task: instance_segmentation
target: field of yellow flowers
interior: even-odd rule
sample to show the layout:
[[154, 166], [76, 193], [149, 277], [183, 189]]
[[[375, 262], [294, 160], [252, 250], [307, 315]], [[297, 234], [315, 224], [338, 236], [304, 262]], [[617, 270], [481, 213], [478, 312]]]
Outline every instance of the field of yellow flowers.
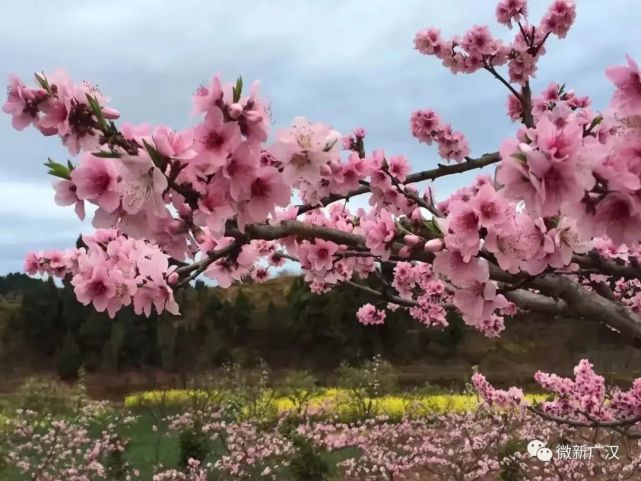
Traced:
[[[363, 397], [356, 401], [363, 405], [369, 405], [376, 414], [394, 418], [416, 415], [471, 412], [477, 408], [479, 400], [477, 396], [472, 394], [425, 394], [421, 395], [399, 394], [371, 398]], [[132, 394], [126, 397], [125, 406], [131, 409], [162, 406], [172, 409], [179, 409], [191, 406], [214, 405], [224, 397], [224, 393], [204, 390], [173, 389], [169, 390], [154, 390]], [[339, 388], [328, 388], [309, 397], [305, 402], [304, 408], [308, 414], [320, 413], [339, 416], [348, 412], [355, 401], [353, 392]], [[278, 414], [284, 414], [298, 409], [302, 404], [290, 397], [282, 396], [263, 396], [261, 402], [269, 403]], [[542, 401], [546, 396], [530, 394], [526, 396], [530, 401]]]

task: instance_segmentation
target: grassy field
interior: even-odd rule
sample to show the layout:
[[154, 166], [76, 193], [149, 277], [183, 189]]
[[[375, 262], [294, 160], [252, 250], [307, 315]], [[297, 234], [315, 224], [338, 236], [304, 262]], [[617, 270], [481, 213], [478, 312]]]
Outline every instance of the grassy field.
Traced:
[[172, 467], [177, 465], [179, 458], [179, 442], [177, 436], [159, 432], [154, 432], [153, 427], [156, 423], [156, 419], [149, 414], [142, 412], [136, 423], [127, 428], [127, 433], [131, 440], [127, 449], [126, 458], [130, 464], [140, 470], [143, 479], [151, 479], [154, 465], [161, 464], [164, 466]]

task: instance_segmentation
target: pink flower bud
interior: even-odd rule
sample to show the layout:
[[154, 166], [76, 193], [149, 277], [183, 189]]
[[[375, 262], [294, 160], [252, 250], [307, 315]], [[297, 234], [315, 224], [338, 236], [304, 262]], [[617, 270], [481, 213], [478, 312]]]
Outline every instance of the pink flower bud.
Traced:
[[443, 241], [440, 239], [433, 239], [428, 241], [427, 241], [425, 245], [425, 251], [429, 252], [434, 253], [441, 251], [443, 249], [444, 245]]
[[366, 135], [366, 131], [364, 128], [360, 127], [353, 129], [353, 134], [356, 139], [363, 139]]
[[332, 171], [331, 167], [327, 164], [323, 164], [320, 169], [321, 175], [326, 176], [330, 176], [332, 175]]
[[169, 227], [169, 232], [174, 235], [179, 235], [185, 232], [186, 231], [186, 227], [184, 223], [180, 220], [179, 219], [175, 219], [170, 222]]
[[101, 109], [104, 117], [107, 119], [118, 119], [120, 116], [120, 112], [112, 108], [106, 107], [102, 107]]
[[422, 239], [419, 236], [411, 234], [412, 235], [406, 235], [404, 236], [404, 240], [405, 244], [412, 247], [415, 246], [420, 243]]
[[405, 246], [399, 250], [398, 255], [401, 257], [409, 257], [411, 251], [410, 248], [411, 247]]
[[192, 212], [190, 208], [187, 204], [177, 204], [176, 208], [178, 212], [181, 217], [188, 217]]
[[234, 120], [239, 119], [243, 112], [243, 107], [238, 103], [234, 103], [229, 106], [229, 111], [228, 111], [230, 118]]
[[179, 278], [179, 274], [175, 272], [174, 272], [170, 274], [167, 279], [167, 283], [171, 285], [175, 284], [178, 280]]
[[196, 242], [200, 244], [201, 243], [205, 242], [207, 238], [206, 235], [205, 231], [201, 229], [202, 230], [198, 230], [194, 235]]
[[37, 124], [36, 126], [39, 130], [44, 136], [50, 136], [55, 135], [59, 132], [58, 131], [57, 127], [44, 127], [41, 125]]
[[340, 173], [342, 169], [342, 164], [341, 166], [340, 162], [330, 162], [329, 164], [332, 174], [336, 174]]

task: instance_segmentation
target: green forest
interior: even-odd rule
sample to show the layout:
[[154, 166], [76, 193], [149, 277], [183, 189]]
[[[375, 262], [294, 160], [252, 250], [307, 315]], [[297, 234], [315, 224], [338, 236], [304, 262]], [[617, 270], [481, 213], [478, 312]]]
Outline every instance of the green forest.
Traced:
[[343, 361], [358, 363], [378, 353], [398, 365], [421, 359], [430, 345], [445, 355], [456, 348], [465, 333], [460, 319], [450, 318], [450, 327], [442, 331], [425, 329], [400, 311], [392, 314], [384, 326], [362, 326], [356, 321], [355, 312], [367, 299], [363, 292], [347, 288], [320, 295], [311, 293], [301, 277], [289, 276], [280, 277], [263, 284], [246, 284], [226, 291], [201, 283], [178, 291], [177, 296], [183, 312], [181, 316], [164, 315], [137, 316], [131, 308], [121, 310], [114, 319], [78, 303], [70, 285], [56, 286], [52, 280], [33, 279], [20, 273], [0, 277], [0, 362], [15, 369], [36, 369], [54, 366], [62, 379], [74, 379], [81, 367], [89, 372], [118, 372], [152, 366], [179, 373], [192, 373], [206, 370], [231, 362], [250, 366], [264, 359], [270, 366], [286, 368], [294, 365], [318, 371], [331, 371]]

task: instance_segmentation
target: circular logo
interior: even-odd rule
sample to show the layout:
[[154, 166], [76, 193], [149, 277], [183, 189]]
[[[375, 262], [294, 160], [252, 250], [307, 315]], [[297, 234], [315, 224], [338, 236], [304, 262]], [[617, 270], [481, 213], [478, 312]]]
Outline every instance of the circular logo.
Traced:
[[550, 461], [553, 456], [553, 451], [546, 447], [542, 447], [537, 451], [536, 456], [539, 460], [546, 463]]
[[553, 455], [552, 451], [546, 447], [546, 442], [539, 440], [533, 440], [528, 443], [527, 450], [528, 454], [532, 457], [535, 457], [539, 460], [546, 463], [552, 459]]
[[546, 445], [546, 443], [542, 441], [538, 440], [534, 440], [530, 441], [527, 447], [528, 454], [532, 457], [535, 457], [539, 449], [540, 449]]

